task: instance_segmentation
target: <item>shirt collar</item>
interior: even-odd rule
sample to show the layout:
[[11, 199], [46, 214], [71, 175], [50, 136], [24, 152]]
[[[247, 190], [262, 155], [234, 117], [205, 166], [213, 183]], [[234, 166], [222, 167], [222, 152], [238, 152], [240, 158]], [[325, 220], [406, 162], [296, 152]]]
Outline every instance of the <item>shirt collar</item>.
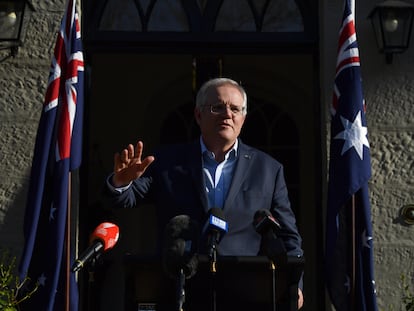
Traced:
[[[238, 140], [237, 138], [234, 144], [230, 150], [226, 153], [225, 158], [227, 159], [232, 152], [234, 152], [234, 156], [236, 159], [238, 152]], [[213, 156], [214, 159], [214, 153], [208, 150], [206, 146], [203, 141], [202, 136], [200, 136], [200, 139], [201, 153], [204, 154], [207, 152], [208, 154]]]

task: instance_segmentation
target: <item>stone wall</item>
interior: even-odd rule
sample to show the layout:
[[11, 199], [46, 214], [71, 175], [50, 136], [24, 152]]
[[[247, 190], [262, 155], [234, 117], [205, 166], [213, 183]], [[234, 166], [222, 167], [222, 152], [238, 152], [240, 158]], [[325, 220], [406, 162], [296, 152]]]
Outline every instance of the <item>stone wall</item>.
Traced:
[[[0, 247], [10, 249], [13, 254], [20, 256], [23, 240], [22, 227], [34, 145], [36, 133], [42, 107], [52, 55], [65, 4], [65, 0], [51, 1], [34, 2], [35, 11], [31, 14], [23, 47], [19, 48], [17, 56], [7, 59], [0, 64], [0, 200]], [[9, 52], [2, 49], [0, 56], [2, 58]]]
[[414, 256], [413, 226], [407, 226], [401, 221], [400, 214], [401, 209], [405, 204], [414, 204], [414, 183], [413, 179], [414, 159], [414, 85], [414, 58], [408, 54], [395, 56], [395, 63], [388, 68], [384, 68], [382, 73], [378, 72], [370, 74], [370, 81], [366, 83], [367, 100], [370, 105], [370, 111], [367, 115], [370, 126], [370, 138], [373, 174], [370, 182], [374, 239], [375, 268], [378, 302], [385, 310], [389, 310], [390, 305], [398, 306], [401, 301], [402, 287], [400, 278], [403, 274], [408, 280], [409, 284], [413, 284], [414, 271], [413, 254]]

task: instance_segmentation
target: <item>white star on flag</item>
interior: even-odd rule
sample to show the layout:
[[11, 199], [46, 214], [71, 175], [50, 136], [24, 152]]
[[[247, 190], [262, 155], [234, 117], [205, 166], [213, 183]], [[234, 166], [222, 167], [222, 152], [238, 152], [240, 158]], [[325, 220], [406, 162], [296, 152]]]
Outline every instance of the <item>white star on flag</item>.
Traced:
[[363, 147], [365, 144], [369, 149], [369, 143], [367, 137], [367, 127], [362, 126], [361, 115], [361, 111], [359, 111], [353, 123], [346, 119], [341, 116], [341, 121], [344, 127], [344, 131], [341, 132], [334, 137], [334, 139], [341, 139], [345, 140], [342, 150], [341, 155], [342, 155], [350, 148], [354, 147], [359, 156], [362, 161], [363, 157]]
[[362, 243], [364, 247], [371, 248], [370, 243], [369, 245], [369, 241], [373, 239], [372, 237], [367, 235], [366, 232], [366, 230], [364, 230], [362, 236]]
[[57, 209], [53, 207], [53, 203], [50, 210], [49, 219], [49, 221], [51, 221], [55, 219], [54, 215], [56, 210]]
[[46, 280], [47, 279], [45, 275], [44, 274], [43, 272], [42, 274], [38, 279], [38, 281], [39, 285], [44, 286], [45, 286]]

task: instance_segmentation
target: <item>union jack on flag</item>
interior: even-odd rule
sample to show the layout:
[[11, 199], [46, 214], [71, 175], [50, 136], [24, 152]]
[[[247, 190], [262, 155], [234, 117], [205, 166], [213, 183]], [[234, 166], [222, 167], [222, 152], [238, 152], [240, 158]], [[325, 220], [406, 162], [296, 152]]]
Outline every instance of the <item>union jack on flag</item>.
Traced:
[[331, 135], [329, 173], [326, 236], [326, 283], [330, 298], [337, 311], [347, 311], [351, 310], [366, 311], [377, 311], [374, 275], [372, 230], [370, 205], [368, 191], [368, 182], [371, 176], [370, 150], [365, 112], [365, 106], [362, 88], [359, 53], [354, 22], [354, 1], [346, 0], [339, 40], [333, 100], [331, 111]]
[[[70, 172], [80, 167], [82, 151], [83, 87], [83, 78], [84, 66], [79, 18], [74, 0], [68, 0], [55, 46], [44, 104], [40, 120], [36, 139], [25, 214], [24, 227], [25, 244], [19, 268], [20, 279], [22, 280], [27, 276], [38, 285], [38, 289], [30, 299], [22, 306], [21, 310], [33, 310], [33, 306], [38, 310], [64, 310], [69, 299], [71, 311], [78, 310], [78, 292], [74, 274], [67, 273], [71, 263], [67, 263], [68, 256], [65, 245], [71, 242], [64, 238], [68, 221], [68, 212]], [[69, 253], [72, 262], [74, 256]]]

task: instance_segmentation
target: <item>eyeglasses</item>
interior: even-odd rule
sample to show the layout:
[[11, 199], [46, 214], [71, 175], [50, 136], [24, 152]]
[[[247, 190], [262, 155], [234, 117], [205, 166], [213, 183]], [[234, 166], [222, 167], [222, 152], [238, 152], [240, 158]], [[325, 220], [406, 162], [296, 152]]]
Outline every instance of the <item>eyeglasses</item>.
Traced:
[[227, 112], [227, 108], [229, 108], [232, 114], [235, 115], [239, 115], [243, 113], [245, 109], [245, 107], [228, 104], [218, 103], [210, 105], [203, 105], [205, 106], [209, 106], [210, 108], [210, 112], [213, 114], [223, 114]]

